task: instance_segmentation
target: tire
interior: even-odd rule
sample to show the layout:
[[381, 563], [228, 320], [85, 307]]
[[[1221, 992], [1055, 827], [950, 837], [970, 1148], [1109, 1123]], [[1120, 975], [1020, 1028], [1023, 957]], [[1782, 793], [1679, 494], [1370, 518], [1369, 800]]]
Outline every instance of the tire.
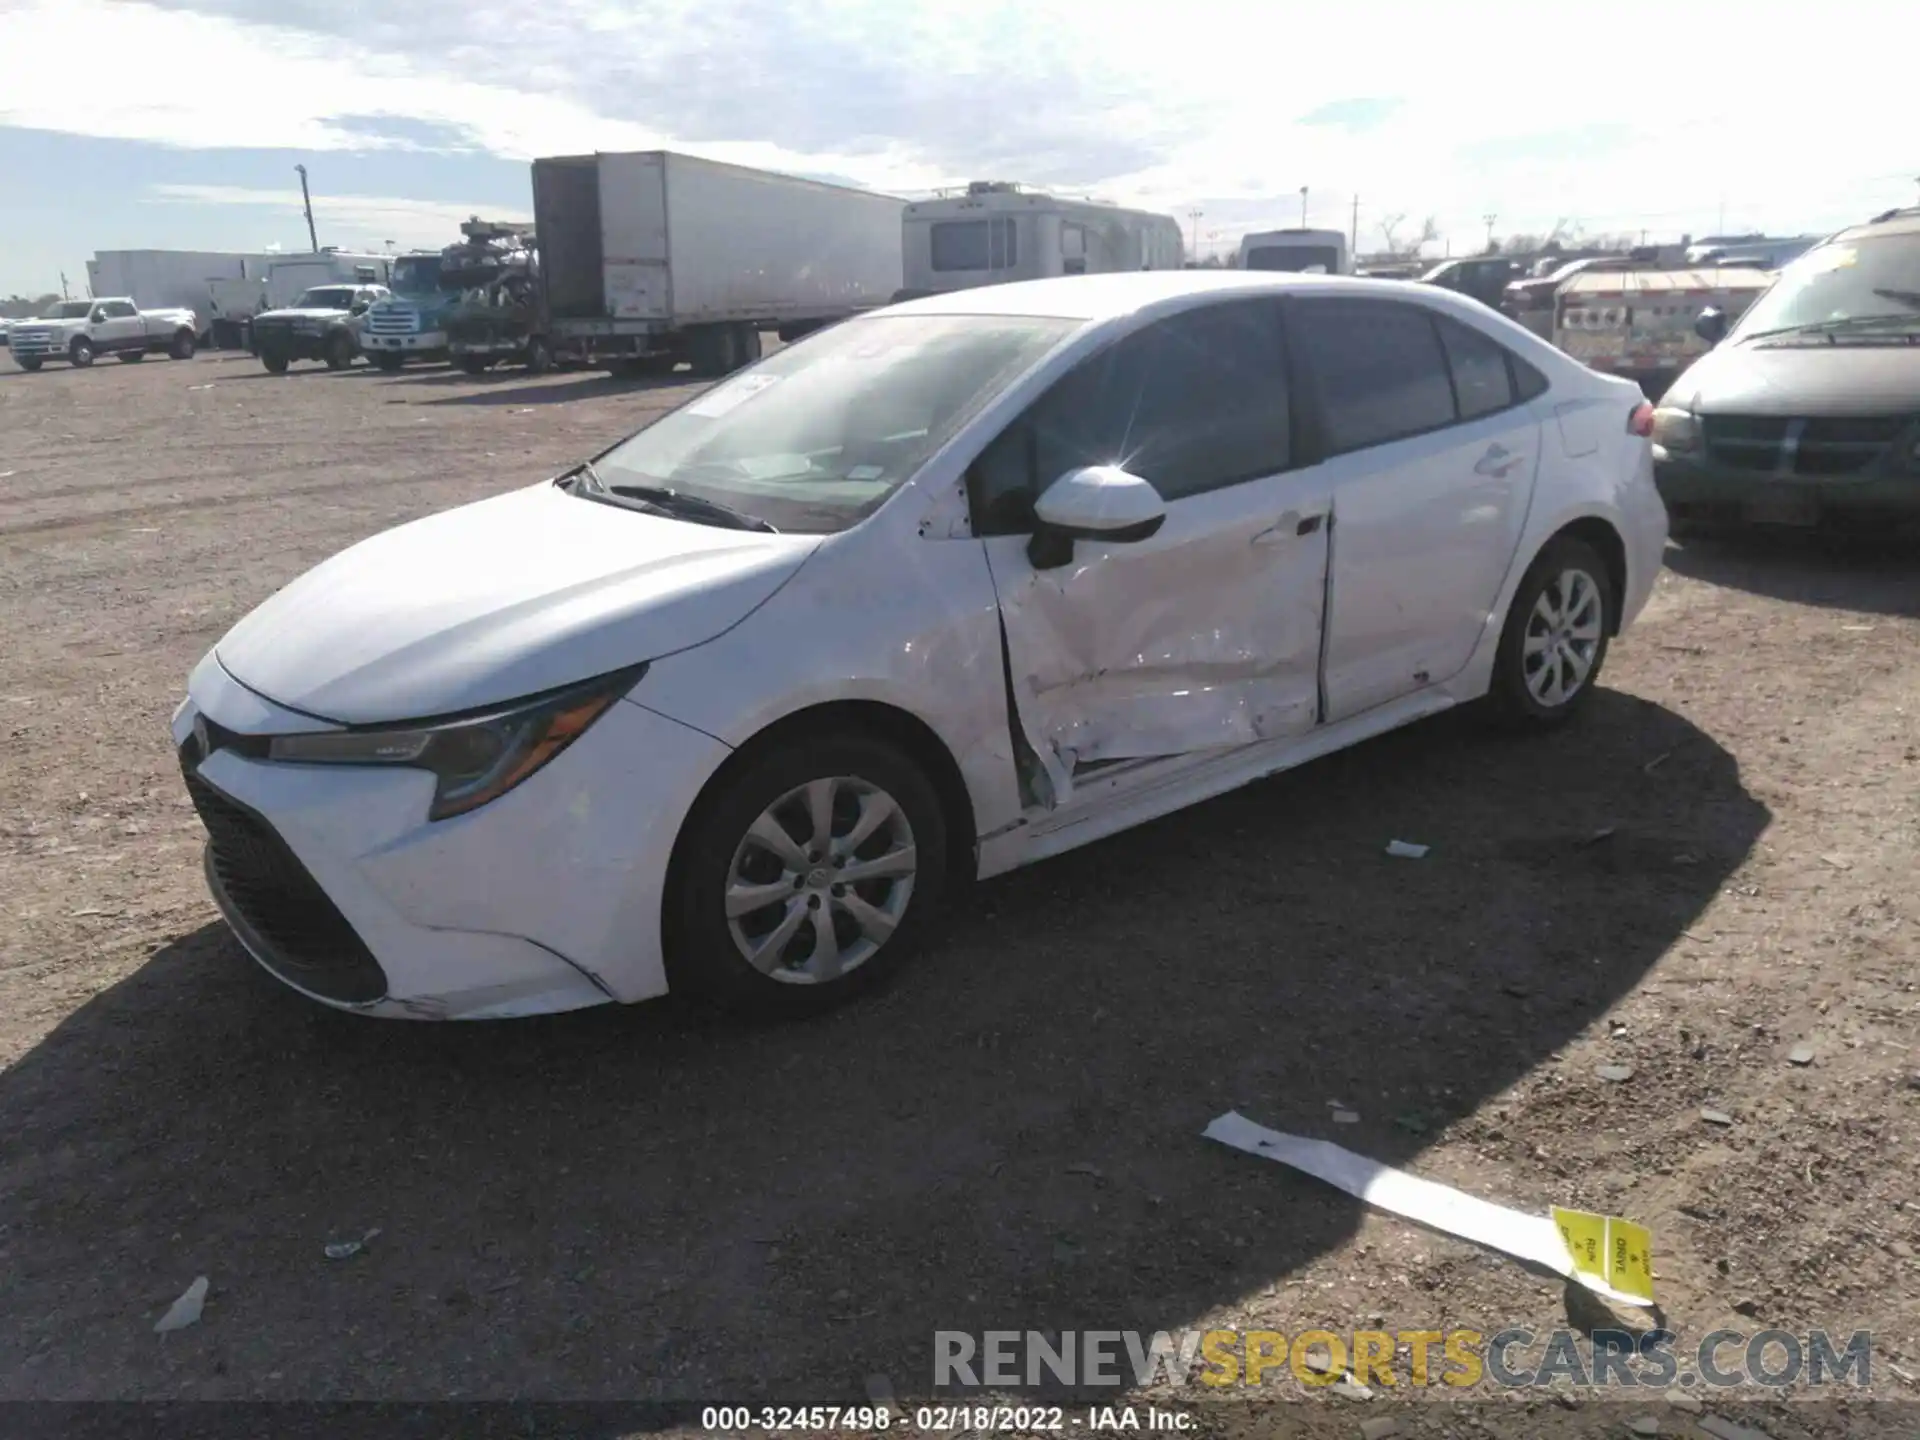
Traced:
[[756, 325], [746, 324], [737, 327], [735, 349], [735, 370], [759, 361], [763, 355], [763, 344], [761, 332]]
[[75, 368], [88, 368], [94, 363], [95, 351], [91, 341], [82, 335], [71, 341], [68, 352], [69, 361]]
[[290, 360], [286, 354], [272, 351], [261, 352], [260, 359], [265, 369], [269, 372], [275, 374], [285, 374], [289, 368]]
[[467, 375], [477, 377], [486, 373], [493, 363], [490, 357], [478, 355], [465, 355], [457, 358], [458, 365]]
[[356, 353], [356, 348], [351, 336], [343, 331], [337, 331], [327, 339], [323, 356], [324, 362], [329, 370], [343, 371], [351, 367]]
[[543, 336], [531, 336], [527, 344], [525, 367], [530, 374], [541, 375], [549, 373], [554, 367], [554, 357], [550, 346]]
[[404, 367], [404, 356], [397, 352], [381, 351], [376, 353], [372, 357], [377, 368], [384, 373], [397, 373]]
[[189, 330], [182, 330], [173, 337], [166, 352], [171, 361], [191, 360], [196, 352], [197, 341], [194, 334]]
[[15, 360], [21, 369], [30, 372], [36, 372], [42, 367], [42, 358], [38, 356], [16, 356]]
[[694, 328], [688, 337], [688, 349], [692, 372], [696, 378], [711, 379], [725, 375], [736, 367], [734, 327], [726, 325], [711, 325]]
[[[1569, 721], [1588, 701], [1599, 680], [1618, 615], [1618, 602], [1606, 563], [1590, 544], [1565, 534], [1549, 541], [1528, 569], [1516, 591], [1501, 636], [1488, 698], [1502, 723], [1521, 729], [1547, 729]], [[1557, 616], [1571, 604], [1571, 618]]]
[[133, 350], [124, 350], [117, 353], [117, 358], [123, 363], [138, 363], [146, 358], [145, 350], [135, 349]]
[[[918, 765], [896, 746], [874, 737], [821, 733], [796, 736], [745, 759], [697, 805], [678, 848], [665, 936], [669, 987], [737, 1012], [785, 1016], [818, 1012], [880, 984], [913, 954], [937, 913], [946, 881], [947, 851], [945, 821], [936, 790]], [[894, 856], [887, 873], [849, 886], [832, 882], [840, 863], [796, 841], [811, 835], [810, 804], [822, 782], [831, 798], [829, 833], [842, 844], [875, 796], [892, 800], [891, 813], [852, 851], [852, 859], [876, 866]], [[726, 892], [742, 886], [763, 888], [770, 903], [729, 918]], [[784, 858], [752, 835], [776, 824], [792, 849]], [[785, 947], [756, 966], [746, 947], [777, 944], [786, 929]], [[835, 960], [822, 954], [822, 914], [829, 915]]]

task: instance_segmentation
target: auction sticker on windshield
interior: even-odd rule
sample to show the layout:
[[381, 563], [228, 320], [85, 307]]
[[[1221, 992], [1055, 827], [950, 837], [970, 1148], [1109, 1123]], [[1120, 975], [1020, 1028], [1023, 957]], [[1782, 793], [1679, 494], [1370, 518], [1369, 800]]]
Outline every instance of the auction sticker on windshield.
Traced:
[[686, 413], [706, 418], [719, 418], [762, 391], [776, 384], [783, 377], [771, 374], [747, 374], [718, 386], [689, 405]]

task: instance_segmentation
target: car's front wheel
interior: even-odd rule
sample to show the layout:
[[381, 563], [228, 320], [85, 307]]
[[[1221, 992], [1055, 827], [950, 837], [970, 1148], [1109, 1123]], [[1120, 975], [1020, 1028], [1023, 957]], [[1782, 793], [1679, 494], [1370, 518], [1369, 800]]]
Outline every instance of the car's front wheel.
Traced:
[[395, 373], [400, 371], [404, 364], [404, 356], [400, 353], [392, 351], [382, 351], [376, 353], [373, 358], [377, 368], [384, 373]]
[[940, 901], [948, 868], [945, 825], [937, 791], [911, 757], [882, 739], [857, 736], [799, 737], [748, 760], [696, 808], [678, 856], [666, 932], [669, 985], [740, 1010], [795, 1013], [819, 1009], [873, 986], [911, 956]]
[[95, 357], [94, 347], [88, 338], [81, 336], [73, 339], [69, 347], [69, 360], [71, 365], [77, 368], [84, 368], [92, 365]]
[[1564, 534], [1551, 541], [1529, 567], [1516, 592], [1503, 629], [1489, 696], [1503, 719], [1522, 726], [1541, 727], [1561, 724], [1578, 711], [1596, 686], [1607, 652], [1617, 606], [1609, 569], [1594, 547], [1576, 537]]

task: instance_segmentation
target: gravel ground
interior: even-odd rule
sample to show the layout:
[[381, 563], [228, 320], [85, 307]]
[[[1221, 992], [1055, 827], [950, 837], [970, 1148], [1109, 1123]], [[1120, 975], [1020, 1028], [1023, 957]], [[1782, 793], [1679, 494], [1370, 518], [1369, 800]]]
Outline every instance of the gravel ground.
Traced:
[[[1689, 1344], [1713, 1328], [1874, 1331], [1874, 1394], [1919, 1401], [1920, 1004], [1914, 857], [1920, 842], [1920, 568], [1913, 553], [1750, 538], [1675, 548], [1648, 615], [1613, 652], [1605, 690], [1579, 725], [1540, 741], [1498, 739], [1461, 714], [1392, 736], [973, 891], [936, 950], [873, 1000], [816, 1022], [771, 1029], [717, 1022], [670, 1003], [503, 1025], [432, 1027], [338, 1017], [283, 991], [246, 961], [208, 902], [166, 722], [193, 661], [243, 612], [312, 563], [383, 526], [541, 478], [679, 401], [686, 387], [437, 371], [266, 374], [242, 356], [0, 377], [0, 1030], [0, 1399], [674, 1398], [859, 1403], [865, 1376], [886, 1373], [906, 1406], [928, 1395], [934, 1330], [1242, 1327], [1545, 1330], [1568, 1321], [1561, 1285], [1198, 1137], [1229, 1106], [1508, 1203], [1624, 1213], [1652, 1227], [1664, 1320]], [[1719, 1406], [1776, 1435], [1861, 1431], [1869, 1413], [1750, 1396]], [[203, 1321], [165, 1338], [152, 1325], [195, 1275], [212, 1280]], [[1259, 1428], [1269, 1409], [1242, 1402], [1208, 1411], [1206, 1429]], [[1483, 1413], [1568, 1415], [1536, 1391]], [[362, 1255], [330, 1262], [324, 1245], [379, 1229]], [[1358, 1400], [1325, 1417], [1347, 1435], [1371, 1413]], [[1390, 838], [1430, 844], [1422, 861], [1387, 860]]]

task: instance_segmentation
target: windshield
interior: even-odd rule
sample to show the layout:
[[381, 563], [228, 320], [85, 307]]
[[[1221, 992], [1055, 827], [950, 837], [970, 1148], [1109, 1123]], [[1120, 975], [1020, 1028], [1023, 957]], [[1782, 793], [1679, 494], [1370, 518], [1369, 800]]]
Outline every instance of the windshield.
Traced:
[[1825, 244], [1805, 254], [1781, 271], [1777, 281], [1745, 312], [1730, 339], [1752, 338], [1764, 333], [1873, 317], [1911, 318], [1920, 321], [1920, 232]]
[[51, 319], [83, 318], [89, 313], [92, 301], [62, 301], [54, 305], [47, 310], [44, 318]]
[[295, 309], [349, 310], [353, 304], [355, 292], [349, 288], [314, 288], [303, 293], [296, 303]]
[[662, 488], [739, 511], [785, 532], [830, 533], [849, 528], [874, 511], [983, 405], [1084, 322], [1049, 317], [881, 315], [846, 321], [772, 355], [668, 414], [594, 463], [603, 485]]
[[1266, 245], [1252, 248], [1247, 255], [1244, 269], [1261, 271], [1300, 273], [1335, 273], [1339, 267], [1339, 252], [1335, 247], [1304, 245]]
[[393, 292], [400, 295], [421, 296], [437, 294], [442, 263], [440, 255], [397, 258], [392, 264], [390, 286]]

